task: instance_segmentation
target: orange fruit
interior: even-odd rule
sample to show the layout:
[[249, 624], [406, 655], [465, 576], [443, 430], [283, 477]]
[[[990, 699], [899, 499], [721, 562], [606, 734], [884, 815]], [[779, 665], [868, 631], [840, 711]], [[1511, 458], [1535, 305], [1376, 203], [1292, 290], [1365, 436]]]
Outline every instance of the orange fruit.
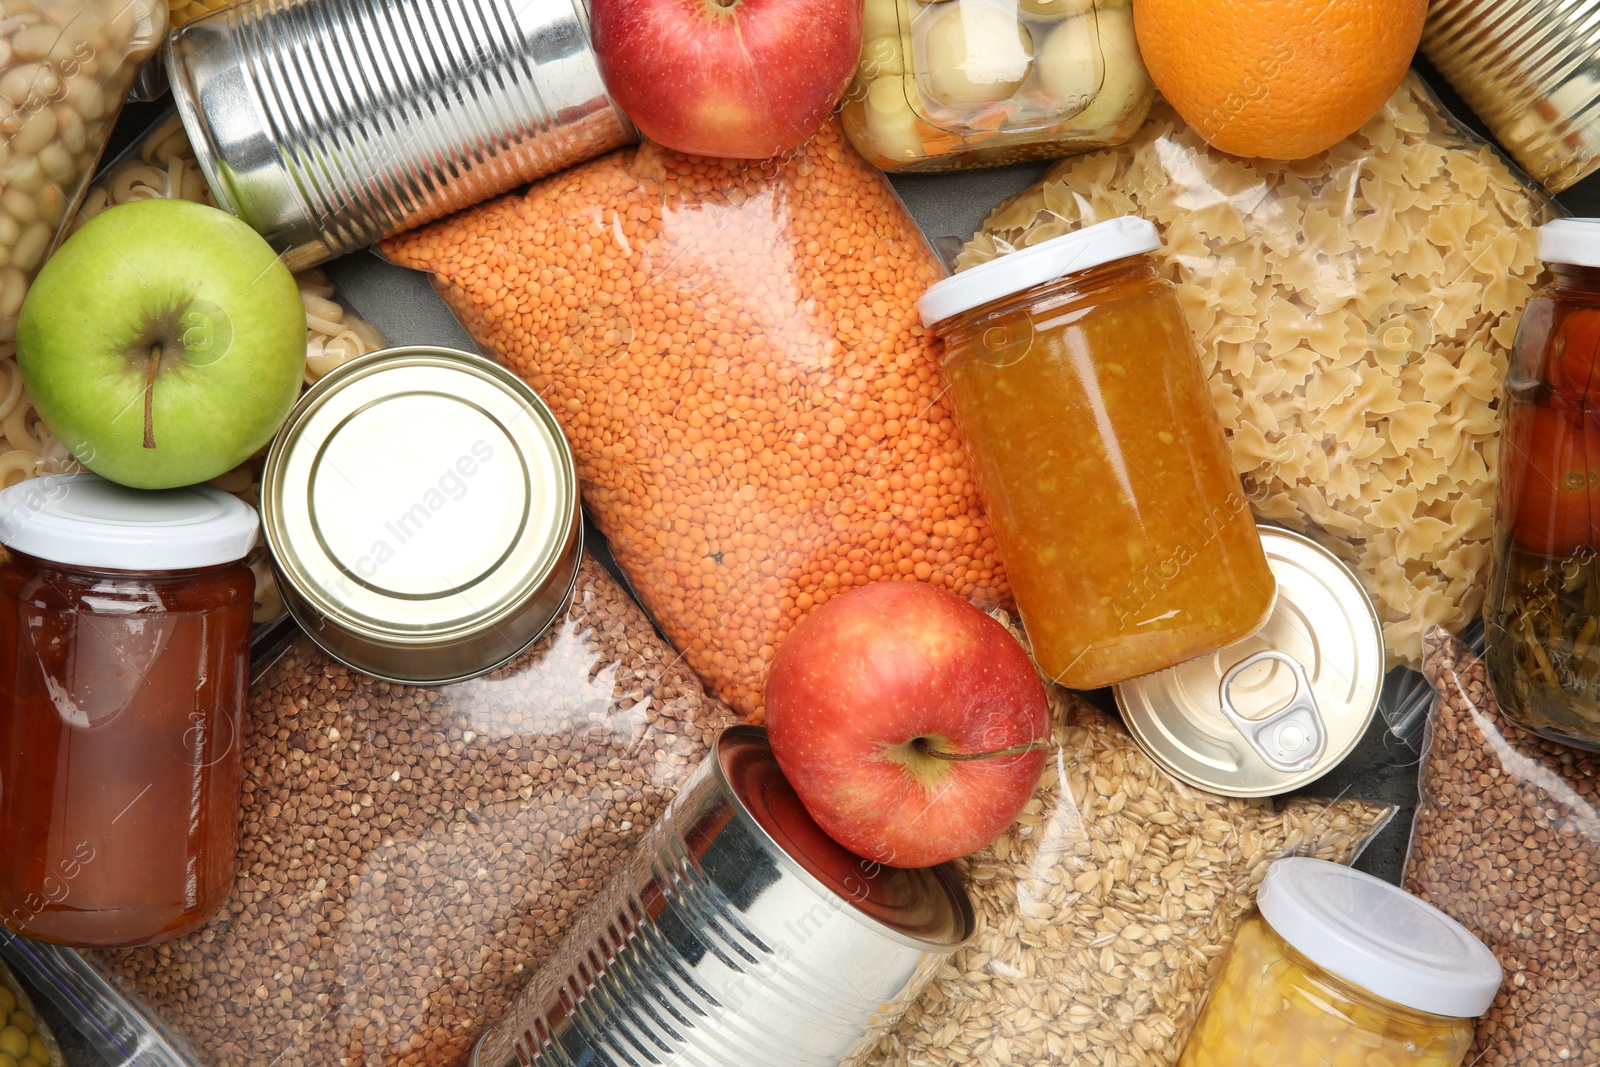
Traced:
[[1293, 160], [1319, 153], [1358, 130], [1385, 102], [1401, 82], [1419, 43], [1428, 0], [1133, 0], [1137, 42], [1152, 80], [1165, 98], [1214, 148], [1240, 156]]

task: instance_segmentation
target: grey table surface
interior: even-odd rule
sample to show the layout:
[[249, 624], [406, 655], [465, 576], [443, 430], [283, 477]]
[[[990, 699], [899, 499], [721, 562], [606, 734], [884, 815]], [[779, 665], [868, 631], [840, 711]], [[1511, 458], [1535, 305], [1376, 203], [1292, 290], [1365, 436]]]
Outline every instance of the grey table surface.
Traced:
[[[377, 326], [391, 343], [444, 345], [471, 350], [474, 346], [423, 275], [395, 267], [364, 251], [325, 266], [351, 308]], [[1391, 734], [1376, 717], [1356, 750], [1328, 774], [1300, 792], [1324, 796], [1349, 795], [1396, 805], [1396, 816], [1368, 848], [1356, 866], [1388, 880], [1399, 882], [1416, 796], [1418, 756]], [[928, 238], [971, 236], [994, 205], [1035, 182], [1045, 169], [1045, 165], [1025, 165], [960, 174], [895, 176], [893, 183]], [[105, 1061], [60, 1011], [37, 991], [29, 990], [61, 1045], [69, 1067], [104, 1067]], [[128, 106], [121, 117], [105, 157], [111, 159], [162, 114], [169, 101]], [[1600, 177], [1598, 173], [1560, 196], [1559, 201], [1576, 216], [1600, 216]], [[1485, 133], [1461, 102], [1419, 56], [1418, 67], [1453, 113]], [[1094, 703], [1115, 711], [1108, 691], [1089, 694]], [[234, 1063], [215, 1067], [248, 1067]], [[609, 563], [602, 544], [599, 554]]]

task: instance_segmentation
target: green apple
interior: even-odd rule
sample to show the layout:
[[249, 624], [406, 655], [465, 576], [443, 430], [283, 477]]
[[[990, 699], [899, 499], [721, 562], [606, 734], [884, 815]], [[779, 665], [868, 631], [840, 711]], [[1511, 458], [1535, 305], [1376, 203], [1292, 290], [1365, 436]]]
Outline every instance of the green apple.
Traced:
[[262, 237], [225, 211], [183, 200], [149, 199], [114, 207], [91, 219], [46, 262], [23, 303], [18, 323], [17, 362], [38, 415], [81, 462], [103, 477], [136, 488], [168, 488], [206, 481], [242, 463], [270, 440], [300, 395], [306, 355], [306, 317], [293, 276]]

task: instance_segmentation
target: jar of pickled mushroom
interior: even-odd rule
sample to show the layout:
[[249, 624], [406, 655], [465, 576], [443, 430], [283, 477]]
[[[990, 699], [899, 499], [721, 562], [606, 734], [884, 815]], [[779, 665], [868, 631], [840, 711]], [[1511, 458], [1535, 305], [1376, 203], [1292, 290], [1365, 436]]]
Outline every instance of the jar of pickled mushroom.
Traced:
[[1257, 896], [1258, 911], [1241, 928], [1179, 1062], [1179, 1067], [1459, 1067], [1473, 1042], [1474, 1020], [1489, 1009], [1503, 976], [1495, 955], [1464, 927], [1428, 903], [1391, 884], [1334, 863], [1306, 858], [1286, 858], [1272, 864]]
[[1277, 589], [1173, 284], [1148, 254], [1161, 244], [1152, 223], [1128, 215], [990, 261], [932, 286], [918, 305], [923, 320], [945, 339], [943, 371], [956, 421], [972, 459], [979, 489], [1039, 666], [1062, 685], [1082, 690], [1114, 684], [1214, 652], [1254, 633], [1271, 613]]
[[1486, 660], [1497, 701], [1511, 719], [1546, 738], [1600, 751], [1600, 570], [1595, 557], [1600, 545], [1600, 379], [1595, 374], [1600, 345], [1600, 219], [1561, 219], [1539, 228], [1538, 252], [1550, 269], [1551, 281], [1528, 301], [1517, 335], [1506, 387], [1492, 558], [1485, 610]]
[[1057, 157], [1123, 143], [1136, 132], [1148, 113], [1155, 92], [1138, 52], [1129, 0], [864, 0], [862, 50], [855, 78], [846, 96], [841, 118], [854, 145], [870, 162], [886, 170], [939, 172]]
[[7, 550], [0, 566], [0, 851], [0, 921], [13, 932], [74, 946], [128, 946], [154, 943], [195, 929], [224, 903], [233, 885], [241, 780], [241, 716], [247, 684], [254, 577], [243, 559], [257, 538], [256, 511], [222, 491], [203, 486], [157, 492], [129, 489], [90, 475], [57, 475], [20, 483], [0, 492], [0, 538]]

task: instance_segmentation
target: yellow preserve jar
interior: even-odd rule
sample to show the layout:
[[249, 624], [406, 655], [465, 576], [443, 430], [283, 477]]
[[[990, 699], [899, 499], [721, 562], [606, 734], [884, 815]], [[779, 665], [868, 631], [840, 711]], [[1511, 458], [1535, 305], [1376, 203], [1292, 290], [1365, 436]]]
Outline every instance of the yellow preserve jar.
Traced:
[[1290, 858], [1274, 863], [1257, 897], [1259, 912], [1244, 924], [1179, 1062], [1181, 1067], [1459, 1067], [1473, 1042], [1474, 1019], [1489, 1009], [1502, 977], [1496, 957], [1471, 932], [1426, 902], [1372, 876], [1321, 860]]
[[934, 285], [918, 304], [921, 316], [946, 342], [943, 373], [1021, 614], [1041, 668], [1063, 685], [1081, 690], [1115, 684], [1208, 654], [1249, 636], [1266, 621], [1274, 604], [1275, 584], [1173, 285], [1148, 254], [1161, 244], [1153, 223], [1123, 216], [999, 258]]

